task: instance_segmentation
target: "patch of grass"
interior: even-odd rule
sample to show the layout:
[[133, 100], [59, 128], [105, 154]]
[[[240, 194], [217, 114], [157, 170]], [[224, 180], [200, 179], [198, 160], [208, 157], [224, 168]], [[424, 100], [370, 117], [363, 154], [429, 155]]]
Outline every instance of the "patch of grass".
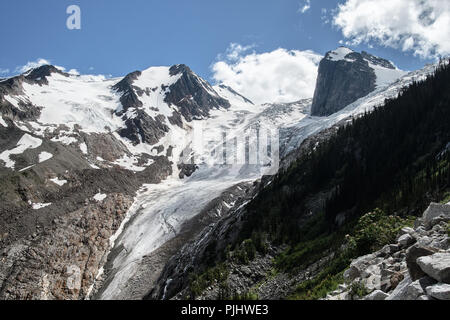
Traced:
[[415, 221], [415, 217], [408, 217], [404, 218], [392, 215], [388, 215], [383, 211], [379, 209], [375, 209], [374, 211], [366, 214], [359, 219], [351, 236], [347, 236], [347, 240], [349, 249], [354, 251], [354, 255], [359, 256], [373, 252], [383, 247], [383, 246], [394, 242], [401, 228], [408, 226], [411, 227]]
[[206, 288], [214, 283], [223, 283], [228, 279], [229, 271], [225, 264], [220, 264], [216, 266], [208, 269], [200, 275], [195, 274], [191, 274], [189, 281], [189, 286], [192, 298], [199, 296]]
[[[335, 250], [336, 254], [328, 264], [313, 278], [305, 281], [299, 284], [289, 299], [304, 300], [314, 300], [325, 298], [327, 294], [337, 289], [339, 284], [343, 283], [343, 272], [349, 267], [351, 260], [358, 257], [378, 250], [387, 244], [394, 243], [400, 229], [413, 224], [414, 217], [408, 217], [404, 218], [387, 214], [381, 210], [377, 209], [363, 216], [348, 230], [349, 234], [343, 240], [338, 234], [320, 238], [316, 241], [311, 241], [308, 246], [302, 249], [300, 247], [291, 254], [284, 253], [279, 259], [279, 266], [283, 263], [287, 263], [289, 268], [293, 266], [288, 263], [301, 263], [302, 259], [312, 259], [319, 255], [327, 245], [343, 247], [344, 249]], [[352, 295], [363, 296], [369, 293], [366, 288], [356, 284], [352, 289]]]
[[302, 269], [311, 263], [318, 260], [324, 256], [329, 249], [333, 247], [337, 243], [339, 243], [337, 234], [332, 234], [334, 235], [322, 236], [310, 241], [302, 242], [292, 248], [287, 249], [275, 259], [275, 264], [277, 268], [283, 271], [287, 271], [294, 273]]
[[350, 287], [350, 289], [349, 293], [352, 297], [356, 297], [354, 296], [361, 298], [369, 294], [370, 293], [368, 289], [366, 288], [362, 282], [353, 282]]

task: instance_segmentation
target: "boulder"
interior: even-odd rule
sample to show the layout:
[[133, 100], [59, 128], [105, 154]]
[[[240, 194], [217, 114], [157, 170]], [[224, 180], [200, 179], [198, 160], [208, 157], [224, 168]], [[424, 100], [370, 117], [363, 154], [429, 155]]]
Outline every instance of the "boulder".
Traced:
[[433, 285], [426, 288], [426, 291], [428, 295], [436, 299], [441, 300], [450, 300], [450, 285], [445, 283], [440, 283]]
[[424, 213], [422, 219], [423, 225], [424, 223], [425, 228], [429, 230], [432, 226], [432, 220], [441, 216], [445, 221], [445, 219], [450, 220], [450, 206], [435, 203], [431, 203], [430, 205]]
[[426, 293], [425, 290], [419, 282], [421, 280], [416, 280], [407, 287], [406, 292], [402, 300], [415, 300], [420, 296], [424, 295]]
[[424, 256], [417, 259], [417, 263], [423, 271], [431, 277], [441, 282], [450, 284], [450, 252], [446, 252], [444, 253], [436, 253], [432, 255]]
[[414, 234], [415, 232], [413, 228], [409, 227], [405, 227], [401, 229], [400, 232], [401, 235], [410, 234]]
[[400, 282], [404, 279], [404, 275], [402, 273], [398, 272], [397, 272], [391, 276], [390, 281], [390, 286], [389, 290], [392, 290], [396, 288]]
[[350, 268], [345, 271], [343, 275], [344, 279], [346, 282], [350, 282], [359, 277], [361, 277], [362, 273], [369, 265], [373, 264], [375, 259], [376, 259], [376, 255], [374, 254], [369, 254], [364, 256], [363, 256], [356, 259], [351, 263]]
[[385, 299], [388, 300], [405, 300], [406, 298], [408, 288], [412, 281], [409, 274], [406, 274], [405, 277], [398, 285], [390, 295]]
[[407, 247], [412, 244], [416, 241], [410, 234], [406, 233], [399, 237], [397, 241], [399, 245], [403, 247]]
[[424, 246], [417, 244], [415, 244], [407, 250], [406, 257], [406, 262], [409, 273], [413, 281], [417, 280], [425, 276], [425, 273], [417, 263], [417, 259], [424, 256], [429, 256], [435, 254], [438, 250], [433, 248]]
[[379, 300], [385, 300], [389, 295], [384, 292], [380, 290], [375, 290], [364, 298], [364, 300], [374, 300], [372, 301]]
[[435, 299], [427, 295], [423, 295], [419, 297], [418, 296], [417, 300], [422, 300], [426, 301], [435, 300]]

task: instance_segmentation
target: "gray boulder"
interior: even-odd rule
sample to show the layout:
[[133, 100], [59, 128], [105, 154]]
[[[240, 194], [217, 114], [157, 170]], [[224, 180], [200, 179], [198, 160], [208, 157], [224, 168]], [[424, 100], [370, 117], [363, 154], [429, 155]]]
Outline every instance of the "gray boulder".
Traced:
[[[431, 203], [430, 205], [424, 213], [422, 219], [421, 219], [423, 224], [427, 230], [431, 229], [433, 227], [433, 223], [436, 224], [440, 222], [441, 221], [446, 221], [450, 220], [450, 206], [436, 203]], [[438, 218], [440, 219], [435, 219]]]
[[435, 300], [435, 299], [427, 295], [423, 295], [419, 297], [418, 296], [417, 300], [421, 300], [426, 301]]
[[403, 247], [407, 247], [412, 244], [416, 241], [410, 234], [407, 233], [400, 236], [397, 241], [399, 245], [401, 245]]
[[350, 282], [357, 278], [362, 277], [362, 274], [366, 269], [368, 267], [372, 264], [376, 258], [376, 255], [372, 253], [358, 258], [353, 261], [352, 262], [349, 269], [347, 269], [344, 273], [343, 277], [346, 282]]
[[444, 253], [436, 253], [432, 255], [428, 256], [424, 256], [417, 259], [417, 263], [424, 272], [433, 278], [441, 282], [448, 283], [450, 284], [450, 252], [446, 252]]
[[375, 290], [364, 298], [364, 300], [373, 300], [371, 301], [385, 300], [389, 295], [384, 292], [380, 290]]
[[426, 291], [428, 295], [436, 299], [441, 300], [450, 300], [450, 285], [445, 283], [440, 283], [433, 285], [426, 288]]
[[413, 281], [420, 279], [426, 275], [422, 269], [417, 263], [417, 259], [424, 256], [429, 256], [434, 254], [438, 251], [435, 249], [430, 247], [426, 247], [418, 244], [415, 244], [408, 249], [406, 255], [406, 262], [409, 273]]
[[388, 300], [405, 300], [407, 295], [407, 291], [409, 286], [412, 282], [411, 278], [410, 278], [409, 274], [406, 274], [405, 278], [401, 281], [391, 294], [385, 299]]
[[414, 234], [415, 232], [413, 228], [409, 227], [405, 227], [401, 229], [400, 233], [401, 235], [408, 234]]

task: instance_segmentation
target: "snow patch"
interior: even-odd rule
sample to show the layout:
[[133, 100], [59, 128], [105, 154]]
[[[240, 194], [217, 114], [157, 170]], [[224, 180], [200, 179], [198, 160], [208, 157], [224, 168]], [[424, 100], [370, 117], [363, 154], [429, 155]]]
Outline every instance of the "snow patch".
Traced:
[[373, 69], [376, 75], [376, 88], [385, 87], [395, 82], [407, 74], [407, 73], [409, 73], [399, 69], [391, 69], [376, 65], [369, 62], [369, 67]]
[[80, 144], [79, 146], [80, 150], [84, 153], [82, 154], [88, 154], [88, 151], [86, 143], [85, 144], [84, 142]]
[[98, 193], [95, 195], [94, 195], [93, 199], [99, 202], [103, 201], [107, 196], [106, 194], [103, 194], [99, 192], [100, 193]]
[[155, 162], [151, 159], [142, 167], [137, 165], [138, 161], [137, 157], [133, 156], [124, 155], [122, 158], [118, 159], [114, 162], [113, 163], [131, 171], [138, 172], [144, 171], [147, 167], [151, 165], [151, 164]]
[[39, 154], [39, 163], [45, 162], [46, 161], [52, 158], [53, 158], [53, 154], [44, 151]]
[[33, 203], [30, 201], [28, 201], [29, 205], [31, 205], [33, 209], [34, 210], [38, 210], [49, 206], [53, 204], [51, 203]]
[[0, 117], [0, 125], [5, 126], [3, 127], [8, 127], [7, 123], [5, 122], [1, 114]]
[[59, 142], [65, 145], [69, 145], [77, 142], [77, 139], [75, 137], [65, 136], [59, 136], [61, 137], [56, 137], [51, 139], [51, 141], [55, 142]]
[[330, 52], [327, 56], [327, 59], [333, 61], [339, 61], [344, 60], [347, 55], [354, 52], [354, 51], [348, 48], [344, 47], [339, 47], [339, 48], [335, 50]]
[[67, 180], [56, 178], [52, 178], [54, 179], [48, 179], [51, 181], [56, 184], [60, 186], [62, 186], [68, 182]]
[[19, 172], [23, 172], [35, 166], [34, 164], [32, 165], [31, 165], [19, 170]]
[[42, 140], [38, 138], [33, 137], [27, 134], [26, 134], [22, 136], [22, 137], [18, 142], [15, 148], [8, 150], [5, 151], [0, 154], [0, 160], [2, 160], [5, 164], [5, 166], [14, 170], [15, 162], [9, 158], [12, 155], [16, 155], [21, 154], [27, 150], [28, 149], [33, 149], [37, 148], [42, 144]]

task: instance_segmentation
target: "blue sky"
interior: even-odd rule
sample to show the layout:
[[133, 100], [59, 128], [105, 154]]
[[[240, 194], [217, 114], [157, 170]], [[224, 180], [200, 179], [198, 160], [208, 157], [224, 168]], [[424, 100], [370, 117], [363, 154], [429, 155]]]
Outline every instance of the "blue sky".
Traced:
[[[50, 60], [53, 64], [76, 69], [81, 73], [94, 73], [119, 76], [155, 65], [187, 64], [196, 72], [208, 80], [212, 79], [211, 65], [216, 61], [218, 55], [225, 52], [231, 43], [238, 43], [244, 46], [253, 45], [252, 49], [258, 53], [269, 52], [279, 48], [290, 50], [311, 50], [320, 54], [337, 47], [340, 40], [345, 40], [340, 30], [325, 20], [341, 1], [311, 0], [310, 9], [303, 13], [299, 12], [306, 2], [295, 0], [229, 0], [225, 1], [209, 0], [130, 0], [126, 1], [112, 0], [15, 0], [0, 2], [0, 33], [2, 44], [2, 52], [0, 56], [0, 69], [3, 77], [13, 74], [16, 68], [39, 58]], [[407, 70], [417, 69], [430, 61], [415, 57], [411, 53], [375, 45], [372, 49], [366, 44], [351, 47], [357, 50], [365, 50], [394, 61], [400, 68]], [[82, 30], [67, 30], [66, 25], [66, 8], [73, 3], [81, 7]]]

